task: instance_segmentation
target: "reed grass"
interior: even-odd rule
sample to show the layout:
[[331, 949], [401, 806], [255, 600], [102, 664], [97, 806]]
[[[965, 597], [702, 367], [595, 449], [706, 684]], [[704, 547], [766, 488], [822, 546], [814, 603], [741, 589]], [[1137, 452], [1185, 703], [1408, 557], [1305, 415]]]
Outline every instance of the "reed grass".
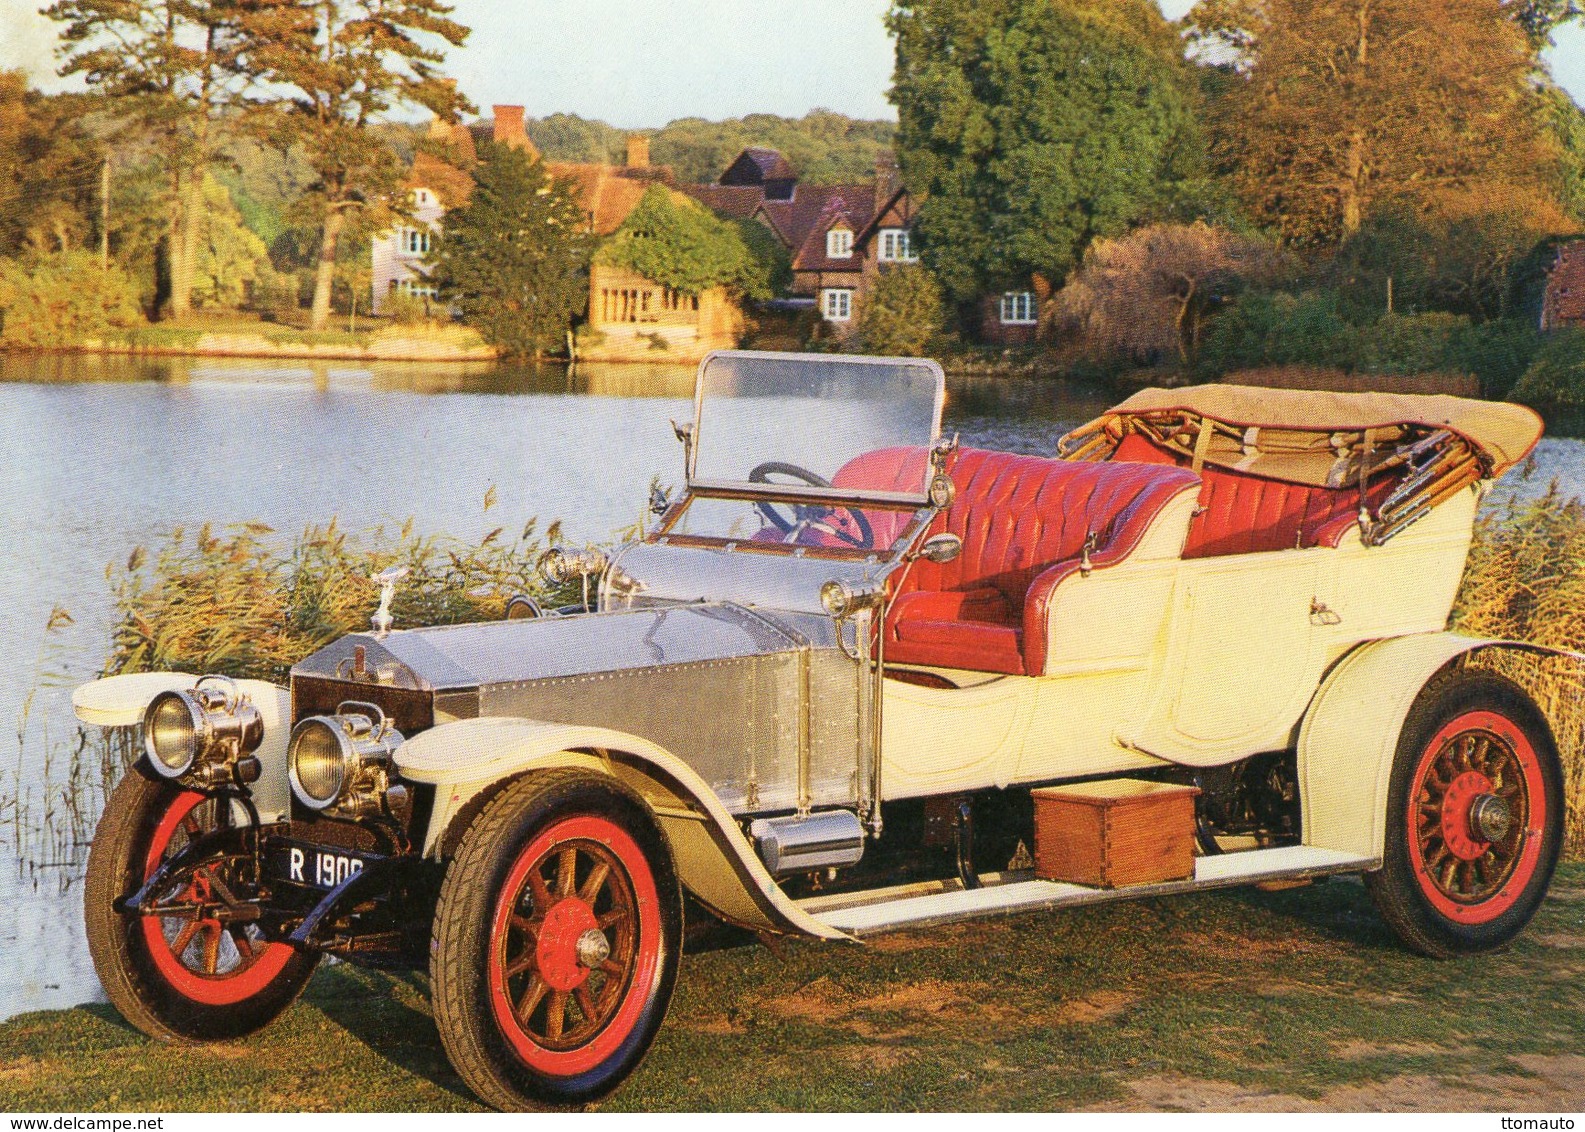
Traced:
[[547, 543], [559, 539], [559, 523], [551, 523], [542, 539], [532, 518], [514, 536], [499, 526], [472, 544], [449, 536], [416, 534], [411, 519], [394, 533], [381, 526], [357, 536], [346, 532], [333, 517], [328, 524], [311, 526], [287, 546], [271, 539], [272, 529], [258, 522], [235, 526], [217, 534], [208, 524], [193, 533], [178, 528], [152, 556], [137, 547], [126, 562], [107, 571], [119, 614], [106, 671], [110, 674], [168, 669], [266, 679], [285, 684], [292, 664], [347, 633], [367, 629], [379, 595], [372, 575], [391, 565], [407, 565], [412, 573], [399, 585], [392, 608], [398, 626], [438, 625], [501, 619], [509, 599], [518, 593], [553, 602], [564, 595], [549, 592], [535, 567]]
[[[1524, 641], [1577, 653], [1585, 651], [1585, 502], [1562, 495], [1555, 481], [1544, 495], [1488, 511], [1477, 522], [1469, 559], [1449, 627], [1472, 636]], [[1563, 764], [1567, 805], [1564, 852], [1569, 859], [1585, 859], [1585, 664], [1566, 657], [1551, 657], [1506, 650], [1493, 650], [1477, 654], [1468, 663], [1497, 670], [1523, 685], [1551, 721]]]

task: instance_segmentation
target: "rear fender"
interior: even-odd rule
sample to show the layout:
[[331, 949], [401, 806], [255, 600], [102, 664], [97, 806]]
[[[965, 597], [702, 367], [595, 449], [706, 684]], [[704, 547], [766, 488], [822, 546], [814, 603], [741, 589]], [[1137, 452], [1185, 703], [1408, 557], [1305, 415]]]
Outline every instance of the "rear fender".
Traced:
[[396, 753], [396, 763], [405, 779], [436, 786], [435, 808], [424, 843], [424, 855], [439, 857], [461, 832], [458, 822], [470, 819], [470, 803], [500, 783], [532, 771], [556, 767], [575, 767], [612, 777], [642, 796], [669, 842], [681, 881], [699, 901], [728, 921], [756, 931], [835, 940], [851, 938], [804, 913], [778, 887], [714, 791], [689, 766], [654, 743], [632, 735], [603, 728], [564, 725], [517, 718], [486, 717], [444, 724], [408, 740]]
[[[260, 745], [253, 753], [261, 763], [261, 777], [248, 789], [261, 821], [267, 824], [289, 818], [290, 794], [286, 755], [291, 728], [291, 692], [264, 680], [238, 679], [235, 683], [260, 712], [265, 732]], [[140, 726], [147, 704], [164, 691], [190, 691], [201, 677], [181, 672], [129, 673], [105, 678], [76, 687], [72, 695], [73, 709], [79, 720], [87, 724], [108, 727]]]
[[1381, 859], [1384, 853], [1388, 788], [1400, 732], [1420, 692], [1433, 677], [1457, 659], [1484, 650], [1505, 649], [1585, 660], [1585, 656], [1523, 642], [1477, 639], [1444, 632], [1412, 635], [1370, 642], [1355, 649], [1332, 669], [1313, 699], [1298, 734], [1297, 755], [1305, 844]]

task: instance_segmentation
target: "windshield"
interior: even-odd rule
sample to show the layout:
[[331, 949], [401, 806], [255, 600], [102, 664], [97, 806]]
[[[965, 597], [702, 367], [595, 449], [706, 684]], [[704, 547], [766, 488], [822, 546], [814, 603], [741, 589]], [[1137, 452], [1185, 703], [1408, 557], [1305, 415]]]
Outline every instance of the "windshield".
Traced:
[[923, 502], [930, 469], [926, 454], [937, 438], [943, 386], [940, 367], [926, 360], [721, 352], [706, 359], [698, 380], [696, 434], [689, 483], [694, 486], [732, 487], [771, 484], [791, 490], [837, 488], [853, 494]]

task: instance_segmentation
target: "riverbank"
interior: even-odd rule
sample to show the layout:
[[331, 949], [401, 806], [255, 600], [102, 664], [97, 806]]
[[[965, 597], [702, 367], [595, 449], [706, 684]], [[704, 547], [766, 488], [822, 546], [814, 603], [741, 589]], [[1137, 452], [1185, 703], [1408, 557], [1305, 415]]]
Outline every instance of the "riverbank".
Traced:
[[466, 362], [497, 360], [499, 353], [470, 328], [453, 325], [413, 325], [381, 324], [369, 329], [313, 331], [258, 321], [240, 324], [155, 325], [126, 329], [70, 348], [83, 353], [240, 358], [267, 358], [315, 360]]
[[[1440, 963], [1413, 954], [1394, 941], [1354, 879], [1276, 893], [1240, 890], [1027, 916], [888, 936], [863, 949], [790, 942], [776, 954], [756, 946], [689, 950], [665, 1027], [639, 1071], [602, 1108], [612, 1111], [715, 1110], [1575, 1111], [1585, 1107], [1585, 864], [1561, 867], [1548, 902], [1514, 946], [1499, 953]], [[477, 1102], [449, 1068], [430, 1012], [427, 975], [326, 966], [282, 1020], [247, 1040], [197, 1047], [152, 1043], [103, 1004], [22, 1016], [0, 1026], [0, 1107], [15, 1111], [429, 1111], [477, 1109]]]

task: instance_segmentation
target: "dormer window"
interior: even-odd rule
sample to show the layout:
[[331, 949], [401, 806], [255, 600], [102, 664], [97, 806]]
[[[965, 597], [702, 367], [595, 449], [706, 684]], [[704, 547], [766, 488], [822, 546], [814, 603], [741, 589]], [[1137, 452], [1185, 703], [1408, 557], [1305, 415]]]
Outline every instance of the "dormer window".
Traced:
[[878, 241], [878, 259], [883, 262], [915, 263], [919, 257], [911, 249], [911, 234], [908, 229], [890, 228], [880, 230]]
[[851, 230], [846, 228], [834, 228], [827, 232], [827, 257], [834, 259], [844, 259], [851, 258], [853, 246], [853, 234]]
[[415, 189], [413, 195], [414, 203], [420, 207], [426, 207], [435, 204], [435, 198], [433, 194], [430, 190], [423, 188]]

